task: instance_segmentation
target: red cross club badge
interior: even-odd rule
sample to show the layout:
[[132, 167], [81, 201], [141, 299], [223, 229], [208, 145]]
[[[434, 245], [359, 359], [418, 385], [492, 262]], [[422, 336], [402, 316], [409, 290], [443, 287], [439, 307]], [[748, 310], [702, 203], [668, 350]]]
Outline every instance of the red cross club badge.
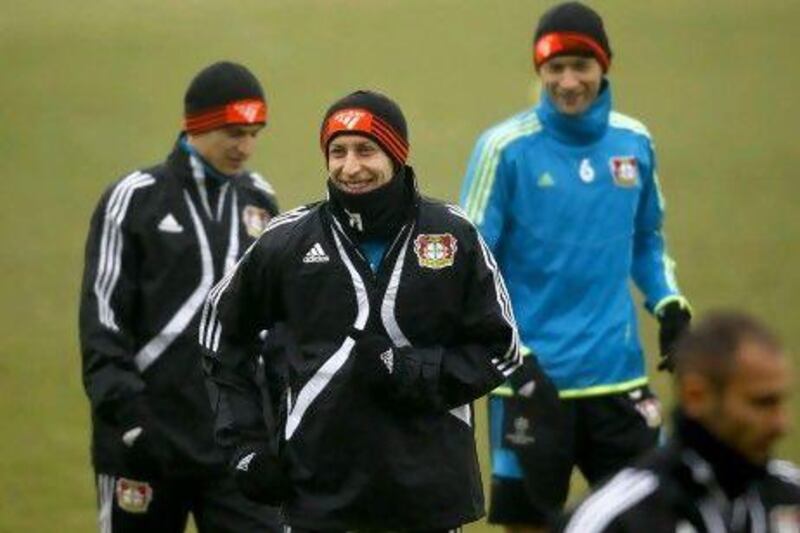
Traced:
[[610, 158], [609, 162], [611, 171], [615, 185], [622, 187], [632, 187], [636, 185], [638, 181], [638, 166], [636, 157], [632, 156], [619, 156]]
[[246, 205], [242, 212], [242, 221], [249, 235], [254, 238], [258, 238], [262, 234], [271, 218], [269, 212], [265, 209], [250, 205]]
[[448, 233], [444, 234], [421, 234], [417, 236], [414, 242], [414, 247], [418, 260], [419, 266], [432, 269], [441, 269], [452, 266], [457, 249], [457, 239], [451, 234]]
[[136, 514], [146, 513], [153, 497], [153, 490], [150, 484], [146, 482], [137, 481], [125, 478], [119, 478], [116, 483], [116, 493], [117, 503], [120, 508], [125, 511]]

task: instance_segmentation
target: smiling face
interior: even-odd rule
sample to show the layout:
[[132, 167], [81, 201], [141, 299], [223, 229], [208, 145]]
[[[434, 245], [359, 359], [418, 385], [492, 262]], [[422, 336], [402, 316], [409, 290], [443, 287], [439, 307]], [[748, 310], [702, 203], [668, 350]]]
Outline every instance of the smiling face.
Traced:
[[345, 134], [334, 137], [328, 144], [327, 155], [329, 178], [338, 189], [351, 194], [363, 194], [374, 190], [386, 184], [392, 179], [394, 172], [394, 167], [391, 159], [381, 148], [377, 143], [367, 136]]
[[189, 142], [205, 160], [221, 173], [228, 175], [233, 175], [243, 170], [246, 162], [254, 152], [258, 135], [263, 128], [263, 124], [253, 124], [249, 125], [229, 125], [198, 134], [190, 134], [188, 138]]
[[569, 115], [577, 115], [587, 110], [597, 97], [601, 87], [603, 76], [603, 69], [599, 62], [593, 57], [574, 55], [563, 55], [553, 57], [540, 66], [539, 73], [543, 87], [558, 110], [562, 113]]

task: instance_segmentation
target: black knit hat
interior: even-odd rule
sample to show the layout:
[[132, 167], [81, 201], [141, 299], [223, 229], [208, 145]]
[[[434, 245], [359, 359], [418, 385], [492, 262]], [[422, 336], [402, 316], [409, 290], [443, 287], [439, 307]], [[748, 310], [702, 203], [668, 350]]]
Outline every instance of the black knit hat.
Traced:
[[266, 123], [267, 115], [266, 102], [263, 89], [257, 78], [243, 65], [227, 61], [219, 61], [201, 70], [192, 80], [184, 96], [184, 113], [186, 130], [192, 133], [198, 133], [230, 124]]
[[323, 153], [327, 154], [327, 147], [331, 140], [338, 135], [352, 132], [367, 136], [375, 140], [388, 155], [401, 165], [406, 164], [409, 148], [406, 120], [399, 106], [385, 95], [373, 91], [359, 90], [348, 95], [334, 103], [327, 111], [321, 125], [320, 142]]
[[579, 2], [566, 2], [555, 6], [543, 14], [538, 23], [534, 38], [534, 61], [537, 68], [543, 63], [552, 57], [569, 53], [581, 52], [590, 54], [598, 60], [603, 67], [604, 71], [608, 69], [612, 55], [608, 39], [602, 19], [598, 13], [591, 8]]

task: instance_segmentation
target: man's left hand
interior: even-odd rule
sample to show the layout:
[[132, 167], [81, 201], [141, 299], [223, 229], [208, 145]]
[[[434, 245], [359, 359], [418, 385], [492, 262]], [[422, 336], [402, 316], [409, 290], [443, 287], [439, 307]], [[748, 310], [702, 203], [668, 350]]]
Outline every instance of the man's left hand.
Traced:
[[389, 383], [395, 370], [396, 356], [396, 348], [388, 338], [380, 335], [367, 334], [357, 339], [353, 350], [355, 358], [354, 365], [354, 372], [356, 379], [365, 384], [372, 386], [380, 386]]
[[675, 367], [674, 353], [677, 342], [683, 333], [688, 330], [692, 317], [690, 308], [687, 302], [681, 299], [668, 302], [664, 306], [657, 310], [656, 315], [660, 326], [659, 337], [660, 353], [662, 360], [657, 369], [673, 372]]

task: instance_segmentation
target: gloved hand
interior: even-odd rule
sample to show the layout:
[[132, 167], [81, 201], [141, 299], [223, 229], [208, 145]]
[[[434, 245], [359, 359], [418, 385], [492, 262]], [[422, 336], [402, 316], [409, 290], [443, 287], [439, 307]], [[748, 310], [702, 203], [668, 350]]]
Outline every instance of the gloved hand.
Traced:
[[523, 357], [523, 364], [506, 381], [513, 391], [513, 396], [503, 398], [504, 411], [502, 418], [502, 446], [516, 450], [525, 479], [542, 471], [535, 463], [541, 460], [541, 455], [530, 450], [545, 450], [564, 446], [564, 440], [561, 436], [567, 433], [564, 431], [568, 418], [564, 413], [557, 388], [541, 368], [535, 355], [529, 353]]
[[239, 489], [247, 498], [257, 502], [269, 505], [278, 506], [287, 499], [291, 492], [291, 484], [280, 457], [263, 443], [244, 448], [238, 455], [234, 463], [234, 478]]
[[391, 382], [392, 377], [396, 370], [398, 350], [387, 337], [379, 335], [367, 333], [357, 339], [353, 351], [355, 359], [353, 368], [355, 379], [364, 385], [375, 387], [388, 386]]
[[666, 370], [673, 373], [675, 367], [674, 352], [677, 342], [683, 333], [689, 330], [691, 318], [691, 310], [687, 302], [682, 299], [679, 299], [670, 301], [656, 310], [656, 317], [660, 324], [659, 336], [660, 354], [662, 359], [658, 366], [658, 370]]
[[540, 367], [538, 360], [534, 354], [523, 355], [523, 363], [508, 379], [515, 396], [526, 398], [531, 398], [536, 397], [539, 404], [544, 405], [554, 406], [558, 404], [558, 390], [549, 378]]
[[142, 397], [137, 397], [126, 401], [118, 410], [117, 414], [120, 430], [120, 437], [125, 451], [126, 475], [136, 478], [151, 480], [161, 477], [168, 465], [167, 445], [159, 432], [151, 414]]

